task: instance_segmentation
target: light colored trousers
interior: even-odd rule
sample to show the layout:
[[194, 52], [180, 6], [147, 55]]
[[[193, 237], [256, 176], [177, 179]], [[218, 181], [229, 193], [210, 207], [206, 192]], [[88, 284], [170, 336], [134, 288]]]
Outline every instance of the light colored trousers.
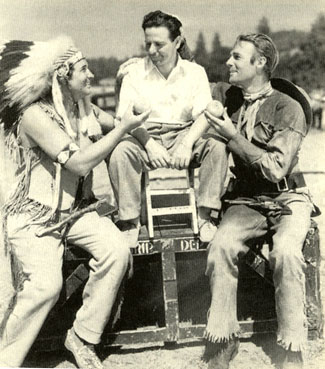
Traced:
[[[130, 136], [119, 143], [111, 155], [109, 162], [109, 172], [114, 192], [118, 203], [119, 213], [119, 218], [122, 220], [134, 219], [139, 217], [141, 209], [141, 178], [143, 171], [147, 171], [151, 169], [148, 157], [146, 151], [140, 143], [134, 138]], [[228, 165], [228, 159], [226, 153], [226, 146], [221, 144], [213, 137], [206, 136], [206, 138], [199, 138], [193, 148], [191, 161], [196, 166], [200, 166], [199, 173], [199, 184], [197, 200], [197, 206], [220, 210], [221, 205], [220, 199], [223, 194]], [[171, 146], [166, 148], [170, 150], [183, 140], [188, 131], [184, 130], [179, 132], [175, 140]], [[154, 139], [164, 146], [164, 142]]]
[[[8, 217], [8, 236], [14, 250], [23, 267], [23, 271], [28, 274], [28, 279], [24, 283], [23, 290], [18, 292], [16, 305], [8, 320], [0, 345], [0, 364], [11, 368], [20, 366], [37, 336], [49, 312], [58, 299], [62, 286], [62, 265], [64, 248], [62, 244], [59, 232], [39, 238], [34, 235], [39, 226], [27, 226], [28, 220], [26, 215], [21, 214]], [[89, 277], [83, 292], [83, 303], [77, 314], [73, 325], [77, 334], [89, 343], [97, 344], [106, 325], [121, 282], [127, 269], [129, 257], [129, 250], [122, 234], [108, 217], [99, 217], [95, 211], [84, 215], [72, 225], [67, 235], [67, 241], [88, 251], [92, 256], [89, 263], [90, 269]]]
[[[273, 248], [269, 255], [270, 266], [273, 272], [277, 318], [278, 322], [278, 342], [282, 347], [296, 351], [301, 351], [307, 338], [307, 325], [305, 313], [305, 263], [302, 252], [303, 243], [310, 226], [310, 218], [312, 205], [307, 197], [301, 194], [284, 193], [276, 198], [287, 204], [292, 211], [292, 215], [283, 215], [279, 223], [274, 226]], [[265, 217], [257, 211], [244, 205], [237, 205], [229, 207], [224, 215], [216, 233], [208, 248], [208, 256], [206, 273], [210, 278], [212, 298], [205, 335], [208, 340], [215, 342], [227, 341], [232, 337], [238, 335], [240, 329], [236, 314], [237, 306], [238, 263], [241, 256], [245, 255], [248, 250], [247, 242], [258, 237], [265, 235], [269, 228]]]

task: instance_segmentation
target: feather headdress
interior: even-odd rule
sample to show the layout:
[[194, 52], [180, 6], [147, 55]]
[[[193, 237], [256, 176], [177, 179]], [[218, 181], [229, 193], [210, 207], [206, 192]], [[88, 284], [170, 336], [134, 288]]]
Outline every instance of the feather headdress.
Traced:
[[58, 83], [57, 76], [67, 75], [71, 66], [83, 58], [80, 52], [75, 48], [72, 40], [66, 36], [61, 36], [57, 38], [46, 42], [16, 41], [7, 41], [0, 45], [0, 118], [4, 125], [5, 130], [10, 129], [17, 119], [20, 113], [29, 105], [47, 94], [52, 90], [52, 95], [55, 107], [58, 113], [64, 121], [68, 134], [74, 135], [63, 107], [61, 90]]

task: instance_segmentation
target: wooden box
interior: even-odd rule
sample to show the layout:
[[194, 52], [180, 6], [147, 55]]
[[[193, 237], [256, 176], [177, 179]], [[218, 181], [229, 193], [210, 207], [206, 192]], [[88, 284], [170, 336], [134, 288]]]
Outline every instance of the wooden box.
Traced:
[[[200, 339], [204, 331], [210, 300], [209, 281], [205, 275], [206, 259], [207, 254], [205, 248], [186, 226], [172, 230], [168, 225], [155, 233], [156, 241], [150, 241], [144, 232], [138, 248], [134, 249], [134, 277], [126, 282], [124, 299], [119, 320], [112, 330], [111, 321], [104, 332], [102, 341], [104, 345], [119, 345], [154, 342], [178, 342], [190, 339]], [[266, 259], [260, 254], [252, 251], [248, 253], [241, 263], [238, 290], [238, 303], [237, 310], [243, 336], [276, 331], [276, 319], [272, 275]], [[62, 347], [62, 340], [67, 329], [71, 326], [76, 312], [81, 303], [81, 292], [88, 275], [88, 256], [81, 249], [67, 248], [65, 259], [65, 284], [60, 300], [49, 316], [35, 344], [35, 350], [52, 350]], [[306, 279], [306, 291], [309, 338], [314, 339], [322, 335], [323, 321], [320, 293], [319, 267], [320, 263], [319, 238], [317, 224], [313, 222], [305, 242], [303, 252], [307, 264]]]

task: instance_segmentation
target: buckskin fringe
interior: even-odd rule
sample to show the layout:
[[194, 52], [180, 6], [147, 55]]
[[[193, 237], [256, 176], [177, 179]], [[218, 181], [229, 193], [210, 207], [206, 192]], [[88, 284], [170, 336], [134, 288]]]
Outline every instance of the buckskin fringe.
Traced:
[[7, 216], [2, 211], [2, 222], [4, 249], [1, 253], [5, 260], [1, 260], [4, 265], [2, 265], [2, 268], [9, 266], [11, 273], [8, 272], [9, 275], [7, 280], [1, 280], [1, 290], [0, 313], [0, 338], [1, 338], [5, 330], [6, 325], [9, 318], [16, 305], [17, 297], [18, 292], [22, 291], [25, 280], [29, 280], [29, 275], [23, 271], [22, 265], [15, 253], [12, 247], [8, 247], [9, 242], [7, 232]]
[[227, 336], [217, 337], [217, 336], [212, 334], [206, 330], [205, 331], [203, 337], [205, 339], [213, 343], [224, 343], [228, 342], [234, 338], [237, 337], [239, 337], [240, 332], [239, 331], [237, 332], [231, 333]]
[[[31, 171], [34, 166], [40, 162], [40, 155], [42, 155], [41, 149], [37, 148], [31, 148], [27, 149], [20, 147], [15, 138], [9, 138], [9, 150], [12, 157], [17, 160], [19, 175], [18, 174], [19, 180], [15, 190], [9, 197], [9, 198], [5, 203], [3, 207], [3, 211], [6, 216], [18, 214], [24, 212], [29, 214], [30, 218], [29, 220], [30, 224], [45, 224], [52, 221], [55, 217], [55, 213], [57, 206], [59, 193], [58, 195], [57, 185], [55, 186], [54, 201], [54, 207], [50, 207], [46, 205], [41, 204], [34, 200], [28, 198], [28, 193], [30, 185]], [[57, 179], [60, 183], [60, 168], [57, 168], [55, 181]]]
[[297, 352], [300, 351], [304, 351], [306, 347], [306, 341], [303, 337], [299, 337], [295, 335], [289, 336], [285, 338], [281, 335], [278, 335], [277, 342], [283, 349]]

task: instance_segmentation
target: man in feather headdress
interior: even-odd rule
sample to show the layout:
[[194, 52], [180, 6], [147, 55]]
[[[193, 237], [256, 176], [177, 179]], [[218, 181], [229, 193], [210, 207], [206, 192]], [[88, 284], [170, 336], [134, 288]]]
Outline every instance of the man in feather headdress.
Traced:
[[[89, 103], [90, 80], [93, 76], [84, 57], [66, 36], [47, 42], [9, 41], [0, 46], [0, 118], [5, 130], [7, 146], [18, 167], [18, 184], [2, 208], [3, 234], [4, 246], [0, 254], [10, 262], [13, 295], [0, 303], [0, 366], [11, 367], [20, 366], [37, 336], [50, 310], [58, 299], [62, 285], [63, 237], [70, 243], [83, 248], [91, 254], [89, 278], [83, 291], [83, 303], [77, 313], [73, 326], [68, 332], [65, 342], [65, 347], [73, 353], [79, 367], [92, 369], [103, 367], [94, 350], [108, 321], [119, 287], [128, 267], [130, 253], [124, 236], [107, 216], [101, 216], [95, 211], [84, 212], [82, 216], [76, 217], [62, 229], [52, 228], [56, 223], [73, 218], [71, 214], [72, 209], [92, 206], [102, 196], [113, 206], [111, 193], [99, 194], [95, 185], [98, 169], [107, 175], [107, 168], [103, 161], [122, 137], [129, 131], [139, 126], [148, 115], [149, 111], [134, 117], [131, 105], [122, 118], [123, 124], [115, 128], [113, 118]], [[102, 129], [110, 132], [93, 144], [92, 138]], [[109, 189], [109, 183], [105, 181], [105, 188]]]

